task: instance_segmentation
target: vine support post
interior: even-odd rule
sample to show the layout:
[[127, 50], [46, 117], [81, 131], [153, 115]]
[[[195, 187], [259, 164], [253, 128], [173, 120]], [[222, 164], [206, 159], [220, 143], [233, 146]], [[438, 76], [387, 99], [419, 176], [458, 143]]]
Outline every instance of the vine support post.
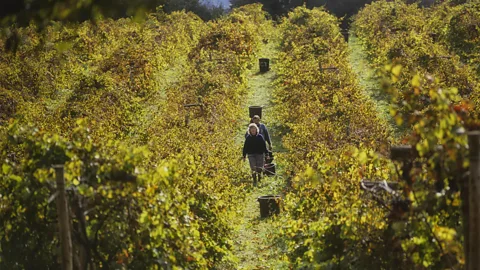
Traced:
[[413, 164], [412, 163], [412, 159], [414, 159], [416, 154], [415, 153], [411, 145], [395, 145], [391, 147], [390, 156], [391, 160], [397, 161], [401, 161], [402, 163], [402, 177], [405, 182], [409, 185], [411, 185], [410, 172], [412, 168]]
[[467, 183], [468, 200], [466, 201], [468, 209], [467, 213], [468, 217], [463, 219], [467, 221], [468, 234], [465, 238], [465, 246], [466, 268], [468, 270], [478, 269], [480, 262], [480, 131], [468, 131], [469, 156], [470, 166], [469, 168], [470, 176]]
[[57, 211], [58, 217], [60, 242], [62, 258], [62, 269], [67, 270], [73, 270], [73, 259], [72, 246], [69, 215], [68, 206], [65, 189], [64, 169], [64, 165], [54, 165], [56, 181], [57, 195]]

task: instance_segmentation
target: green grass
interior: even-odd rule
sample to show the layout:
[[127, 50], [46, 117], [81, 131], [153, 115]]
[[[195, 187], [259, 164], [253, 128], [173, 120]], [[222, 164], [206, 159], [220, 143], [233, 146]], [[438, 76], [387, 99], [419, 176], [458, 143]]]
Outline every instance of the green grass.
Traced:
[[[239, 216], [237, 227], [237, 236], [234, 240], [235, 247], [234, 253], [238, 261], [238, 269], [289, 269], [288, 265], [281, 260], [285, 253], [285, 247], [279, 242], [275, 242], [278, 228], [274, 225], [276, 217], [261, 219], [257, 197], [264, 195], [273, 195], [282, 194], [282, 190], [286, 185], [282, 170], [282, 153], [275, 153], [275, 161], [277, 168], [277, 176], [270, 178], [264, 178], [257, 188], [247, 182], [246, 195], [243, 208]], [[275, 113], [272, 101], [272, 84], [276, 77], [275, 72], [275, 59], [278, 52], [278, 42], [271, 42], [264, 45], [258, 56], [272, 59], [271, 64], [271, 71], [264, 73], [259, 73], [258, 62], [254, 63], [248, 78], [248, 84], [250, 92], [249, 98], [245, 105], [245, 114], [244, 125], [239, 129], [236, 141], [240, 144], [243, 143], [246, 127], [249, 123], [248, 114], [248, 106], [263, 106], [262, 122], [266, 124], [271, 134], [275, 151], [284, 152], [281, 140], [283, 135], [281, 123], [275, 123]], [[365, 92], [374, 102], [379, 115], [390, 123], [395, 137], [399, 136], [400, 132], [389, 113], [389, 96], [382, 91], [381, 84], [381, 79], [371, 67], [364, 51], [359, 41], [353, 36], [349, 40], [350, 54], [349, 59], [354, 71], [358, 77], [360, 85]], [[242, 165], [248, 168], [248, 161]]]
[[157, 71], [154, 76], [157, 83], [157, 87], [153, 93], [147, 98], [142, 101], [141, 111], [139, 112], [137, 117], [142, 120], [136, 121], [134, 129], [132, 130], [147, 130], [152, 124], [156, 116], [162, 113], [162, 109], [165, 105], [167, 101], [167, 91], [180, 83], [186, 75], [185, 69], [187, 68], [187, 56], [177, 58], [173, 65]]
[[262, 179], [258, 186], [254, 188], [250, 186], [245, 202], [241, 217], [238, 221], [237, 232], [237, 236], [234, 240], [235, 247], [234, 252], [238, 260], [238, 269], [287, 269], [281, 259], [282, 254], [284, 254], [280, 245], [274, 241], [277, 228], [274, 224], [276, 217], [262, 218], [260, 216], [259, 204], [257, 198], [264, 195], [275, 195], [281, 193], [281, 189], [285, 184], [284, 179], [280, 176], [276, 176]]
[[[277, 229], [274, 224], [275, 217], [262, 219], [260, 216], [260, 210], [257, 198], [264, 195], [280, 195], [285, 185], [285, 180], [282, 171], [282, 155], [278, 153], [274, 154], [276, 166], [277, 176], [271, 177], [264, 177], [257, 187], [253, 187], [253, 181], [246, 177], [247, 186], [245, 190], [246, 194], [244, 204], [238, 220], [237, 229], [237, 234], [234, 240], [234, 252], [235, 256], [238, 260], [238, 269], [289, 269], [281, 260], [284, 253], [281, 245], [275, 242], [274, 237], [277, 233]], [[245, 104], [245, 115], [244, 124], [239, 129], [236, 140], [238, 144], [243, 144], [245, 131], [249, 122], [248, 107], [253, 105], [256, 106], [263, 106], [262, 117], [262, 121], [267, 127], [271, 133], [274, 151], [284, 151], [281, 141], [282, 135], [273, 121], [272, 90], [272, 84], [275, 78], [275, 58], [278, 51], [278, 42], [272, 41], [263, 45], [257, 58], [270, 58], [270, 71], [265, 73], [260, 73], [258, 61], [252, 64], [252, 68], [248, 77], [248, 86], [251, 94]], [[248, 168], [248, 160], [242, 164]]]
[[382, 89], [382, 79], [370, 65], [366, 52], [363, 50], [362, 45], [359, 39], [353, 35], [350, 35], [348, 44], [350, 49], [349, 60], [353, 70], [358, 77], [360, 85], [365, 92], [374, 102], [376, 106], [376, 109], [380, 116], [389, 123], [394, 136], [398, 138], [401, 136], [402, 132], [397, 126], [389, 112], [390, 102], [389, 104], [390, 97]]

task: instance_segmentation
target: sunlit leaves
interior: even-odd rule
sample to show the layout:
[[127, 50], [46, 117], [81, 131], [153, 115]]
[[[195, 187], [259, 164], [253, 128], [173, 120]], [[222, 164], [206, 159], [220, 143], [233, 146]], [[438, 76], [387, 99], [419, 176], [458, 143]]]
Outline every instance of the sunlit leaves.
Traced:
[[[444, 36], [441, 30], [441, 25], [446, 23], [452, 15], [459, 11], [454, 7], [449, 8], [447, 3], [431, 9], [439, 11], [437, 12], [419, 8], [416, 4], [409, 4], [399, 1], [377, 1], [363, 8], [355, 18], [353, 30], [360, 39], [373, 64], [380, 72], [386, 62], [393, 63], [387, 66], [392, 81], [400, 90], [395, 98], [404, 99], [409, 95], [414, 94], [425, 101], [423, 107], [428, 106], [428, 101], [419, 92], [417, 88], [413, 88], [413, 93], [403, 91], [409, 88], [412, 82], [410, 76], [404, 75], [416, 73], [421, 77], [432, 75], [438, 80], [442, 87], [456, 87], [462, 97], [471, 99], [474, 103], [478, 102], [478, 89], [479, 81], [473, 70], [474, 66], [465, 65], [458, 56], [448, 50], [451, 49], [443, 43], [438, 41], [438, 36]], [[400, 68], [399, 63], [402, 67], [403, 75], [399, 76], [400, 70], [394, 70], [395, 66]]]
[[[334, 265], [343, 268], [362, 268], [363, 264], [375, 268], [371, 264], [372, 248], [365, 248], [361, 241], [367, 238], [378, 245], [382, 231], [387, 225], [384, 219], [385, 212], [372, 201], [362, 199], [362, 192], [359, 184], [361, 179], [388, 178], [390, 171], [385, 160], [380, 159], [370, 147], [384, 151], [387, 147], [387, 128], [385, 123], [379, 119], [370, 100], [363, 95], [348, 64], [346, 44], [340, 36], [336, 19], [320, 9], [309, 10], [304, 8], [296, 8], [284, 21], [282, 27], [284, 31], [281, 59], [282, 69], [278, 72], [280, 76], [274, 93], [277, 100], [276, 109], [279, 113], [276, 117], [289, 128], [289, 132], [284, 138], [284, 145], [292, 151], [288, 156], [287, 170], [297, 172], [291, 181], [291, 189], [285, 200], [288, 220], [281, 220], [282, 236], [288, 247], [288, 259], [295, 267], [320, 268]], [[351, 261], [357, 261], [353, 267]]]
[[[320, 31], [310, 25], [320, 19], [304, 10], [291, 13], [294, 20], [286, 22], [282, 59], [285, 69], [281, 69], [278, 87], [279, 118], [289, 127], [290, 132], [284, 139], [284, 145], [295, 151], [288, 156], [291, 170], [306, 169], [292, 179], [292, 189], [285, 200], [288, 212], [292, 219], [306, 221], [301, 225], [294, 221], [289, 221], [282, 232], [289, 249], [289, 260], [297, 266], [309, 268], [335, 266], [346, 269], [389, 268], [393, 263], [402, 268], [460, 267], [463, 263], [461, 227], [459, 221], [459, 193], [457, 184], [464, 169], [465, 138], [457, 134], [469, 120], [469, 114], [461, 97], [468, 95], [466, 88], [477, 85], [477, 80], [472, 74], [469, 67], [461, 64], [456, 56], [450, 57], [447, 49], [429, 39], [422, 11], [418, 7], [398, 2], [378, 1], [364, 9], [357, 17], [355, 28], [374, 64], [386, 77], [384, 86], [391, 99], [391, 114], [398, 125], [405, 129], [412, 128], [412, 134], [402, 141], [412, 145], [419, 157], [411, 171], [400, 172], [400, 164], [392, 164], [367, 148], [370, 140], [376, 142], [372, 148], [388, 150], [377, 145], [384, 138], [381, 133], [372, 132], [349, 141], [355, 133], [345, 127], [348, 117], [374, 119], [367, 111], [343, 94], [348, 85], [335, 84], [337, 75], [342, 82], [349, 81], [341, 72], [344, 60], [335, 53], [337, 43], [326, 38], [329, 48], [311, 46], [311, 36]], [[397, 199], [377, 193], [373, 201], [368, 199], [368, 193], [360, 190], [359, 183], [361, 179], [382, 180], [406, 180], [399, 183], [405, 188]], [[336, 63], [340, 68], [340, 74], [329, 73], [324, 79], [322, 71], [326, 63]], [[399, 206], [407, 201], [409, 206], [402, 210]], [[356, 109], [354, 114], [349, 112], [350, 106]], [[313, 80], [309, 74], [318, 74]]]
[[[36, 43], [39, 35], [31, 28], [19, 29], [30, 43], [18, 50], [23, 57], [4, 55], [0, 85], [5, 85], [25, 97], [20, 106], [6, 117], [17, 116], [8, 133], [9, 143], [2, 143], [2, 157], [8, 161], [0, 170], [0, 213], [2, 222], [11, 230], [1, 233], [1, 267], [10, 269], [21, 261], [27, 269], [33, 262], [45, 268], [58, 268], [55, 201], [56, 195], [52, 165], [64, 164], [66, 185], [71, 213], [74, 245], [88, 249], [93, 263], [99, 267], [143, 269], [168, 266], [184, 269], [211, 269], [220, 263], [233, 264], [231, 251], [234, 220], [243, 195], [239, 183], [246, 173], [231, 157], [240, 154], [228, 130], [235, 130], [243, 111], [240, 102], [247, 94], [245, 81], [248, 63], [252, 60], [263, 34], [271, 27], [259, 5], [252, 5], [233, 12], [231, 17], [207, 24], [194, 15], [181, 12], [151, 15], [139, 24], [128, 19], [98, 21], [96, 25], [89, 23], [67, 25], [55, 24], [46, 29], [45, 43]], [[187, 127], [184, 123], [185, 103], [198, 102], [199, 94], [204, 107], [191, 112], [192, 120]], [[217, 38], [218, 47], [204, 47], [201, 54], [186, 58], [202, 36], [207, 43]]]

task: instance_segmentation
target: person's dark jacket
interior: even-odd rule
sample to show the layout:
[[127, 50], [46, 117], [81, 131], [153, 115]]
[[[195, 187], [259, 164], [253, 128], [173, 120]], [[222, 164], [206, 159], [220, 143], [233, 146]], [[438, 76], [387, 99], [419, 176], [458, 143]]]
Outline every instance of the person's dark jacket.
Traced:
[[[271, 143], [270, 135], [269, 135], [267, 127], [263, 124], [261, 122], [258, 126], [260, 133], [264, 138], [265, 141], [268, 142], [269, 145], [273, 145]], [[245, 137], [247, 137], [249, 135], [247, 130]]]
[[268, 151], [266, 146], [266, 142], [261, 134], [258, 134], [254, 136], [248, 134], [245, 141], [243, 149], [243, 157], [245, 158], [247, 154], [260, 154], [267, 153]]

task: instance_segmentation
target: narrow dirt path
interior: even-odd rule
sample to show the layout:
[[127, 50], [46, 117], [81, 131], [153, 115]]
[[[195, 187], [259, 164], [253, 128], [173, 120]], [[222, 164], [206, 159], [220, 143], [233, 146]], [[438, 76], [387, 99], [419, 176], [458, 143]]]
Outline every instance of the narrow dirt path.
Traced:
[[[265, 73], [259, 73], [258, 63], [253, 67], [250, 74], [248, 83], [251, 93], [246, 106], [263, 106], [262, 117], [262, 121], [267, 127], [272, 135], [274, 156], [276, 165], [277, 176], [269, 177], [264, 177], [257, 187], [253, 188], [250, 182], [247, 185], [247, 192], [243, 210], [238, 221], [237, 236], [234, 240], [235, 244], [234, 254], [238, 259], [238, 269], [286, 269], [282, 264], [280, 260], [283, 253], [278, 245], [274, 241], [272, 236], [276, 227], [271, 223], [275, 217], [263, 219], [260, 216], [259, 205], [257, 198], [263, 195], [275, 195], [280, 194], [285, 184], [281, 169], [282, 161], [281, 155], [274, 152], [283, 149], [281, 143], [281, 138], [274, 126], [273, 119], [273, 110], [271, 102], [272, 84], [275, 78], [275, 59], [278, 52], [278, 42], [271, 41], [267, 44], [264, 44], [259, 56], [269, 58], [271, 70]], [[238, 134], [238, 140], [243, 142], [246, 127]], [[248, 109], [245, 124], [247, 126], [248, 120]], [[248, 166], [247, 161], [243, 166]]]

